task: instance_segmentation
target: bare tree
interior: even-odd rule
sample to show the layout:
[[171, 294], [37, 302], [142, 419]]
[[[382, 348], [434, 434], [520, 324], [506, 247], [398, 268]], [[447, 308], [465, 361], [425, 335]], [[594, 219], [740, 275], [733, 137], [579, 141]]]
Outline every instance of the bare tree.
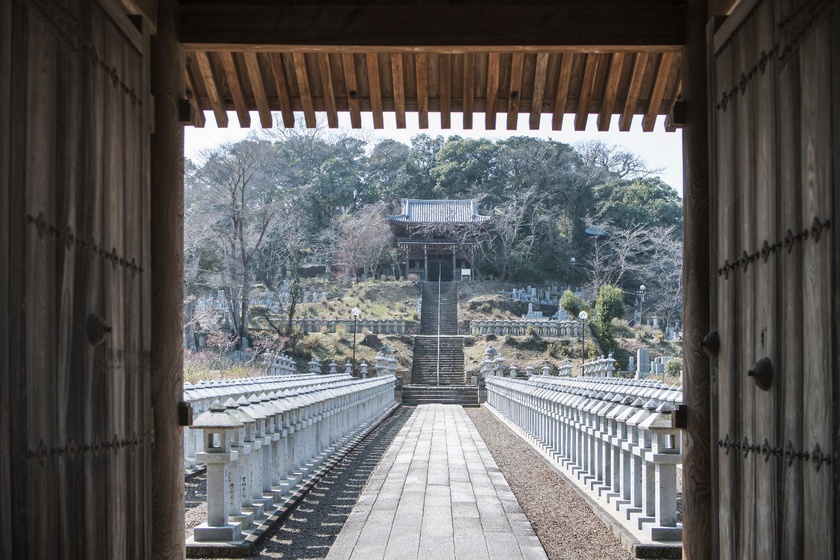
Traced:
[[626, 150], [621, 150], [617, 145], [611, 145], [599, 140], [591, 140], [578, 143], [576, 148], [586, 166], [599, 170], [604, 174], [601, 180], [618, 179], [639, 179], [649, 177], [661, 173], [663, 168], [652, 168], [638, 155]]
[[369, 205], [352, 215], [346, 215], [340, 222], [340, 232], [336, 247], [336, 259], [344, 274], [352, 277], [355, 281], [359, 269], [363, 270], [363, 279], [378, 275], [381, 267], [386, 261], [392, 242], [392, 235], [389, 229], [386, 218], [386, 204], [381, 202]]

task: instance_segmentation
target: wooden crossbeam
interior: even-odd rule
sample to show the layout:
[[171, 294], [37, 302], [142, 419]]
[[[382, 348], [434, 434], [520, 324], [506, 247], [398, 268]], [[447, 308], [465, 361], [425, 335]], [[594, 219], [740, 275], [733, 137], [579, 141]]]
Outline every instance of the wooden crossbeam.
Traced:
[[228, 119], [226, 111], [220, 95], [220, 90], [207, 53], [199, 51], [195, 53], [195, 59], [197, 64], [213, 111], [219, 128], [226, 128], [228, 125]]
[[239, 78], [232, 53], [228, 52], [217, 53], [220, 58], [228, 86], [240, 124], [241, 128], [250, 128], [250, 114], [242, 92], [240, 79]]
[[500, 72], [500, 53], [490, 53], [488, 57], [487, 76], [487, 84], [485, 100], [485, 130], [494, 130], [496, 126], [496, 108], [498, 92]]
[[419, 128], [424, 129], [428, 129], [428, 79], [427, 56], [425, 53], [417, 53], [415, 58], [416, 74], [417, 102], [418, 112]]
[[507, 130], [516, 130], [521, 95], [523, 64], [524, 66], [524, 53], [513, 53], [511, 64], [509, 93], [508, 102], [507, 125]]
[[391, 53], [391, 59], [392, 77], [396, 124], [397, 128], [406, 128], [405, 82], [403, 61], [403, 57], [402, 53]]
[[304, 53], [293, 53], [293, 57], [298, 85], [299, 97], [303, 108], [306, 126], [313, 129], [317, 123], [311, 91], [308, 72], [308, 68]]
[[580, 93], [578, 99], [578, 107], [575, 119], [575, 131], [584, 131], [588, 120], [589, 110], [589, 103], [592, 95], [596, 75], [597, 65], [599, 55], [595, 54], [587, 54], [585, 57], [585, 64], [583, 77], [581, 83]]
[[256, 104], [262, 128], [272, 128], [272, 118], [269, 103], [266, 94], [264, 81], [260, 67], [257, 53], [251, 52], [243, 53], [246, 68]]
[[295, 119], [290, 97], [288, 85], [286, 78], [283, 60], [280, 54], [276, 53], [267, 53], [267, 59], [273, 76], [276, 94], [278, 98], [278, 102], [280, 106], [283, 122], [285, 128], [294, 128], [295, 124]]
[[342, 54], [347, 100], [351, 121], [351, 127], [357, 129], [361, 128], [361, 114], [358, 90], [356, 68], [355, 57], [353, 53], [346, 52]]
[[661, 55], [659, 63], [658, 70], [655, 74], [656, 78], [648, 101], [648, 107], [643, 122], [643, 131], [648, 132], [653, 130], [663, 98], [665, 90], [675, 56], [674, 53], [667, 52]]
[[614, 53], [610, 58], [604, 90], [602, 97], [601, 111], [598, 116], [597, 126], [599, 131], [608, 131], [613, 113], [618, 88], [623, 66], [624, 57], [624, 53]]
[[462, 103], [463, 107], [463, 129], [472, 129], [473, 123], [474, 92], [475, 84], [475, 53], [466, 53], [464, 56], [464, 68], [463, 72], [464, 78], [464, 87]]
[[629, 131], [631, 126], [633, 117], [640, 93], [649, 57], [647, 53], [638, 53], [635, 57], [633, 64], [631, 82], [628, 89], [624, 107], [619, 120], [619, 127], [620, 131]]
[[219, 48], [241, 51], [249, 49], [260, 50], [272, 45], [311, 46], [353, 45], [357, 49], [402, 46], [408, 51], [423, 48], [458, 47], [460, 51], [477, 45], [503, 47], [509, 53], [511, 45], [537, 52], [551, 46], [559, 50], [584, 52], [592, 49], [637, 51], [641, 49], [683, 45], [685, 41], [685, 7], [683, 2], [664, 2], [660, 0], [604, 0], [596, 2], [588, 0], [567, 0], [563, 2], [523, 1], [512, 4], [489, 3], [478, 9], [474, 6], [437, 3], [434, 8], [410, 3], [365, 3], [360, 1], [326, 6], [318, 3], [247, 3], [230, 0], [197, 0], [180, 3], [180, 41], [187, 49], [208, 50]]
[[558, 73], [558, 79], [552, 121], [552, 129], [558, 131], [562, 129], [562, 125], [569, 88], [569, 83], [571, 74], [573, 58], [574, 54], [569, 53], [560, 54], [561, 59], [560, 64], [560, 69]]
[[369, 93], [374, 129], [380, 129], [384, 128], [382, 97], [378, 54], [369, 52], [366, 56]]
[[451, 54], [441, 54], [439, 57], [439, 88], [441, 128], [446, 129], [451, 128]]
[[338, 119], [334, 87], [329, 57], [328, 53], [319, 53], [318, 58], [320, 77], [324, 101], [329, 128], [338, 128]]
[[534, 84], [529, 121], [529, 128], [533, 130], [539, 129], [541, 115], [544, 98], [546, 79], [549, 57], [549, 53], [537, 53], [534, 81]]

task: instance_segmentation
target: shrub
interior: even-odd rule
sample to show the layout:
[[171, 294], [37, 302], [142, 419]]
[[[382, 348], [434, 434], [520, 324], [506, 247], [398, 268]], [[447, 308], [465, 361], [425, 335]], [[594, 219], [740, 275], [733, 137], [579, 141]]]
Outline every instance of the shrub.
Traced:
[[665, 365], [665, 372], [667, 376], [675, 377], [679, 377], [682, 371], [682, 359], [674, 359], [669, 361]]
[[607, 329], [612, 330], [611, 325], [613, 319], [622, 317], [625, 309], [622, 290], [618, 287], [614, 285], [607, 284], [600, 288], [596, 301], [597, 320], [601, 323], [602, 327]]
[[566, 290], [560, 300], [560, 306], [573, 318], [577, 317], [584, 306], [583, 300], [577, 296], [570, 290]]

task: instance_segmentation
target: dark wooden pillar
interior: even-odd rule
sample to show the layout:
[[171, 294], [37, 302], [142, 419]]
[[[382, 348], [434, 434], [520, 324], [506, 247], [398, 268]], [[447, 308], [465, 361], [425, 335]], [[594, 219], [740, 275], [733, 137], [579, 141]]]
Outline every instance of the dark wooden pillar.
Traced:
[[184, 96], [184, 54], [178, 42], [178, 6], [176, 0], [158, 0], [158, 21], [157, 34], [151, 38], [151, 91], [154, 98], [154, 130], [151, 140], [151, 274], [152, 304], [151, 395], [153, 411], [154, 441], [152, 456], [153, 505], [152, 510], [152, 549], [154, 558], [176, 559], [185, 558], [185, 540], [183, 454], [183, 432], [178, 421], [178, 403], [183, 398], [183, 365], [182, 352], [183, 330], [183, 128], [178, 118], [177, 101]]
[[712, 466], [710, 452], [711, 423], [710, 398], [710, 361], [701, 347], [701, 342], [708, 331], [710, 323], [709, 216], [709, 179], [706, 26], [708, 15], [707, 0], [689, 0], [686, 4], [686, 44], [683, 60], [683, 97], [687, 103], [687, 123], [683, 130], [684, 194], [684, 296], [683, 307], [684, 329], [684, 380], [683, 393], [688, 412], [684, 442], [683, 481], [683, 542], [684, 558], [694, 560], [712, 558]]

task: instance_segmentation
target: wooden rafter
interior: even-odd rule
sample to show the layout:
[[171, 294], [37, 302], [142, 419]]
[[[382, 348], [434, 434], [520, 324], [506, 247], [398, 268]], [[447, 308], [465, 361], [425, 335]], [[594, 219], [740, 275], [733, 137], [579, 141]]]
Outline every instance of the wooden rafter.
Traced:
[[294, 113], [292, 107], [282, 58], [280, 54], [276, 53], [268, 53], [267, 58], [274, 82], [276, 94], [281, 111], [283, 123], [285, 128], [293, 128], [295, 125]]
[[240, 124], [241, 128], [250, 128], [250, 114], [241, 87], [241, 81], [237, 73], [235, 62], [233, 57], [233, 53], [227, 52], [217, 53], [220, 58], [228, 86]]
[[247, 71], [262, 127], [269, 128], [272, 126], [272, 119], [270, 107], [266, 93], [266, 89], [259, 63], [258, 54], [251, 52], [247, 52], [243, 54]]
[[392, 78], [396, 125], [400, 129], [406, 128], [405, 79], [404, 74], [403, 57], [402, 53], [392, 53], [391, 58]]
[[351, 126], [356, 129], [361, 128], [361, 114], [359, 97], [358, 92], [355, 56], [351, 53], [345, 51], [342, 55], [347, 100], [351, 121]]
[[475, 86], [475, 53], [466, 53], [464, 56], [464, 83], [462, 104], [463, 106], [463, 129], [472, 129], [473, 123], [474, 90]]
[[299, 95], [307, 127], [312, 128], [316, 127], [317, 121], [315, 114], [309, 79], [309, 74], [306, 59], [304, 53], [293, 53], [293, 58], [295, 65], [295, 72], [298, 84]]
[[639, 97], [648, 61], [648, 53], [638, 53], [635, 57], [633, 64], [632, 75], [630, 84], [628, 88], [624, 107], [619, 120], [619, 129], [622, 131], [629, 131], [632, 123], [632, 120]]
[[487, 84], [485, 100], [485, 130], [494, 130], [496, 126], [496, 108], [498, 92], [500, 72], [500, 54], [491, 52], [488, 56], [487, 77]]
[[610, 60], [607, 72], [605, 85], [601, 103], [601, 110], [598, 116], [597, 126], [599, 131], [608, 131], [610, 126], [611, 117], [612, 117], [624, 60], [624, 53], [615, 53], [610, 56]]
[[575, 119], [575, 131], [584, 131], [588, 120], [589, 110], [589, 104], [593, 91], [597, 69], [598, 55], [593, 53], [585, 55], [585, 64], [583, 76], [581, 83], [580, 93], [578, 99], [578, 107]]
[[366, 56], [369, 92], [372, 116], [375, 129], [380, 129], [384, 127], [382, 99], [379, 66], [379, 56], [375, 53], [368, 53]]
[[417, 104], [418, 110], [419, 129], [428, 129], [428, 78], [427, 57], [425, 53], [417, 53], [415, 62], [416, 70]]
[[319, 53], [318, 56], [319, 69], [324, 101], [329, 128], [338, 128], [338, 118], [333, 80], [329, 57], [328, 53]]
[[513, 53], [511, 64], [509, 93], [508, 102], [507, 125], [507, 130], [516, 130], [521, 96], [522, 80], [522, 76], [524, 61], [524, 53]]
[[648, 105], [643, 122], [643, 131], [648, 132], [653, 130], [663, 99], [665, 90], [674, 58], [674, 53], [663, 53], [660, 58], [658, 69], [656, 73], [653, 87], [648, 101]]
[[451, 54], [445, 53], [439, 56], [439, 83], [440, 93], [439, 91], [440, 105], [441, 129], [447, 129], [451, 128]]
[[192, 70], [188, 60], [185, 70], [185, 83], [189, 93], [188, 98], [192, 108], [192, 121], [194, 126], [198, 128], [203, 128], [205, 125], [205, 119], [203, 111], [198, 102], [198, 92], [192, 74]]
[[228, 125], [228, 119], [225, 108], [220, 95], [220, 90], [210, 62], [209, 55], [205, 52], [196, 52], [195, 57], [203, 83], [212, 109], [216, 118], [217, 124], [220, 128], [226, 128]]
[[539, 129], [545, 90], [547, 72], [549, 57], [548, 53], [537, 53], [534, 81], [534, 87], [531, 104], [531, 110], [529, 118], [529, 128], [533, 130]]
[[552, 120], [552, 129], [557, 131], [562, 129], [562, 123], [568, 96], [570, 78], [571, 74], [573, 58], [573, 54], [569, 53], [560, 54], [560, 69], [558, 75], [557, 87]]

